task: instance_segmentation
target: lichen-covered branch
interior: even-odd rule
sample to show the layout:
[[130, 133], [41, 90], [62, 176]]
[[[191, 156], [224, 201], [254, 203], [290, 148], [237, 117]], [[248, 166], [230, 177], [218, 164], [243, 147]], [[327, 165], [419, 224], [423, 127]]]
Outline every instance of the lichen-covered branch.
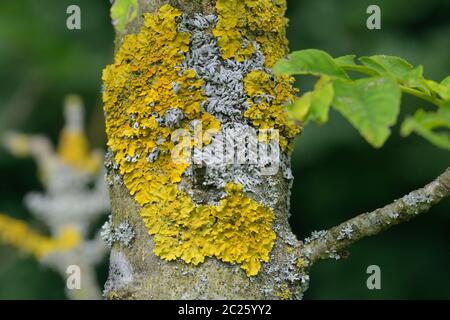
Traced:
[[[300, 244], [289, 228], [289, 190], [293, 180], [289, 159], [294, 139], [301, 129], [288, 119], [285, 106], [294, 98], [293, 77], [274, 75], [271, 69], [274, 63], [288, 52], [286, 33], [286, 0], [196, 0], [140, 0], [129, 8], [127, 21], [116, 20], [117, 39], [114, 62], [103, 71], [103, 96], [109, 152], [106, 161], [112, 206], [112, 218], [104, 234], [111, 244], [110, 271], [104, 294], [108, 299], [289, 299], [300, 298], [306, 286], [306, 278], [297, 268]], [[126, 246], [119, 230], [121, 225], [128, 225], [134, 237]]]
[[[170, 5], [178, 9], [187, 14], [192, 15], [196, 13], [200, 13], [209, 14], [214, 12], [215, 0], [136, 0], [136, 2], [132, 1], [128, 2], [136, 4], [128, 8], [129, 11], [125, 19], [123, 28], [117, 28], [118, 21], [115, 21], [113, 13], [112, 15], [113, 23], [116, 27], [116, 50], [120, 47], [125, 36], [129, 34], [138, 33], [144, 22], [144, 15], [147, 13], [155, 12], [164, 5]], [[113, 6], [117, 4], [117, 0], [113, 0]]]
[[303, 254], [308, 260], [310, 265], [319, 260], [324, 259], [333, 258], [341, 252], [346, 250], [350, 245], [366, 237], [376, 235], [400, 223], [406, 222], [422, 213], [424, 213], [443, 199], [450, 196], [450, 166], [447, 170], [433, 181], [424, 187], [411, 192], [403, 197], [384, 207], [370, 212], [361, 214], [327, 231], [317, 232], [310, 238], [305, 241], [306, 243], [302, 250]]
[[65, 117], [65, 125], [61, 133], [56, 151], [48, 137], [39, 135], [28, 135], [10, 132], [5, 135], [3, 141], [4, 147], [17, 157], [32, 157], [37, 161], [39, 176], [45, 191], [28, 193], [23, 200], [31, 214], [48, 226], [51, 235], [43, 235], [35, 231], [22, 221], [0, 214], [0, 242], [13, 246], [35, 257], [39, 263], [56, 271], [65, 279], [68, 275], [67, 271], [69, 267], [75, 265], [79, 267], [81, 274], [79, 288], [66, 289], [67, 296], [71, 299], [101, 299], [101, 292], [97, 282], [95, 268], [107, 252], [107, 247], [99, 237], [92, 239], [89, 234], [93, 223], [110, 208], [109, 200], [104, 182], [104, 172], [101, 166], [103, 154], [97, 150], [91, 152], [84, 128], [84, 110], [81, 98], [75, 95], [70, 95], [66, 97], [64, 109]]

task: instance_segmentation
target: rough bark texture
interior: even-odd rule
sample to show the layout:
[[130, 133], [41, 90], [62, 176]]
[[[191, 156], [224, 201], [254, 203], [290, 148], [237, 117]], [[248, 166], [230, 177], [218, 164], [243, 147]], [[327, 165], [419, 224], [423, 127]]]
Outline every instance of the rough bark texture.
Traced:
[[[236, 264], [224, 263], [215, 258], [207, 258], [205, 262], [196, 266], [179, 260], [166, 262], [153, 254], [154, 242], [147, 230], [139, 213], [141, 208], [124, 185], [114, 178], [117, 174], [113, 167], [113, 157], [110, 153], [106, 160], [110, 185], [110, 196], [112, 203], [112, 226], [116, 226], [127, 220], [134, 230], [134, 240], [130, 248], [114, 242], [111, 253], [109, 278], [105, 287], [105, 297], [110, 299], [278, 299], [300, 298], [307, 285], [307, 278], [302, 273], [297, 263], [300, 256], [300, 243], [292, 233], [288, 222], [289, 212], [289, 201], [291, 180], [284, 177], [281, 171], [276, 175], [263, 178], [263, 183], [253, 189], [249, 197], [261, 203], [267, 203], [271, 199], [271, 208], [275, 214], [273, 229], [277, 235], [274, 246], [270, 254], [270, 262], [264, 264], [257, 276], [250, 277]], [[138, 32], [143, 21], [141, 15], [146, 12], [153, 12], [164, 4], [170, 4], [188, 15], [195, 13], [208, 14], [214, 12], [215, 1], [210, 0], [186, 1], [162, 1], [140, 0], [139, 17], [126, 27], [124, 34], [118, 34], [116, 49], [121, 45], [125, 34]], [[207, 198], [210, 190], [191, 180], [184, 180], [183, 184], [185, 189], [191, 190], [194, 197]], [[288, 171], [290, 166], [287, 154], [283, 154]]]
[[[258, 276], [250, 278], [245, 273], [238, 265], [232, 265], [221, 262], [214, 258], [208, 258], [205, 263], [196, 266], [179, 261], [166, 262], [153, 254], [153, 241], [146, 228], [139, 213], [140, 207], [129, 194], [128, 190], [123, 186], [115, 184], [111, 188], [111, 193], [113, 221], [128, 221], [134, 228], [135, 238], [131, 248], [124, 247], [119, 244], [114, 244], [111, 254], [109, 282], [113, 286], [105, 288], [118, 288], [106, 292], [106, 297], [110, 299], [267, 299], [267, 291], [276, 287], [275, 282], [279, 282], [284, 278], [285, 286], [281, 285], [285, 290], [289, 290], [288, 286], [289, 282], [287, 278], [293, 276], [297, 269], [295, 264], [300, 251], [298, 245], [290, 246], [285, 243], [287, 237], [292, 238], [287, 219], [287, 186], [278, 186], [285, 189], [277, 209], [277, 219], [275, 223], [278, 230], [278, 235], [275, 246], [272, 252], [270, 262], [263, 267], [263, 271]], [[281, 297], [272, 295], [268, 298], [282, 298], [283, 293], [289, 297], [288, 291], [273, 292]], [[297, 289], [298, 295], [303, 291], [301, 285]]]

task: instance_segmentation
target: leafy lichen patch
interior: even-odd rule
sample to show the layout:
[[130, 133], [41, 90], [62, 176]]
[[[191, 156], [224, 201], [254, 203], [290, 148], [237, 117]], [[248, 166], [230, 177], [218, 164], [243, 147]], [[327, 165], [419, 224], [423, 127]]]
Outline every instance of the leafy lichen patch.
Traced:
[[286, 0], [217, 0], [216, 7], [219, 19], [218, 23], [214, 30], [214, 35], [218, 38], [223, 57], [226, 59], [234, 58], [238, 61], [242, 61], [251, 57], [255, 52], [255, 41], [261, 45], [266, 61], [266, 66], [270, 68], [274, 63], [287, 54], [288, 48], [288, 44], [285, 32], [287, 24], [287, 20], [284, 16], [286, 8]]
[[[188, 263], [198, 264], [204, 262], [206, 257], [215, 257], [225, 262], [238, 263], [250, 277], [259, 273], [262, 261], [267, 263], [277, 235], [272, 227], [275, 216], [272, 208], [249, 197], [237, 178], [230, 177], [229, 182], [220, 184], [220, 197], [213, 203], [198, 203], [180, 186], [184, 176], [188, 176], [190, 167], [189, 157], [181, 157], [181, 161], [173, 161], [173, 153], [180, 145], [179, 128], [192, 135], [196, 122], [201, 122], [205, 134], [199, 146], [191, 139], [184, 148], [202, 148], [211, 143], [216, 135], [234, 121], [256, 128], [281, 128], [283, 151], [295, 134], [295, 130], [289, 131], [283, 105], [294, 92], [289, 80], [271, 79], [270, 70], [265, 67], [274, 57], [266, 41], [272, 41], [273, 36], [285, 38], [283, 31], [256, 36], [248, 57], [229, 56], [223, 49], [225, 42], [217, 32], [221, 27], [221, 0], [216, 7], [220, 17], [197, 15], [192, 19], [182, 15], [180, 11], [169, 5], [163, 5], [156, 14], [145, 14], [143, 26], [139, 33], [126, 36], [116, 54], [114, 63], [106, 68], [103, 74], [105, 89], [103, 95], [109, 149], [114, 153], [115, 164], [124, 184], [141, 207], [141, 216], [150, 234], [154, 236], [154, 254], [166, 260], [181, 259]], [[260, 15], [273, 15], [274, 25], [284, 31], [284, 22], [281, 18], [285, 1], [264, 2], [266, 6]], [[260, 107], [260, 91], [267, 95], [273, 95], [272, 104]], [[250, 17], [246, 22], [249, 29], [263, 28], [257, 21]], [[249, 75], [255, 75], [259, 88], [255, 87], [245, 78]], [[247, 10], [252, 8], [254, 1], [245, 1]], [[279, 40], [274, 46], [282, 46], [283, 41]], [[275, 114], [271, 117], [269, 108], [273, 108]], [[259, 46], [266, 54], [265, 59], [260, 50]]]

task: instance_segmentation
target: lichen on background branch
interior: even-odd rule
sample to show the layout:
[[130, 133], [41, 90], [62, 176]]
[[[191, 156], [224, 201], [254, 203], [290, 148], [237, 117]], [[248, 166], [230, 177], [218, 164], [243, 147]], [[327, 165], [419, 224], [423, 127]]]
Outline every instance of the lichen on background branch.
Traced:
[[44, 222], [48, 227], [50, 235], [42, 235], [35, 231], [24, 222], [5, 215], [0, 215], [0, 241], [35, 257], [38, 262], [58, 272], [65, 280], [68, 276], [67, 269], [70, 265], [78, 265], [81, 273], [81, 288], [70, 290], [66, 288], [66, 295], [72, 299], [101, 299], [101, 294], [96, 277], [95, 267], [107, 253], [107, 247], [98, 233], [93, 239], [89, 236], [93, 224], [111, 208], [104, 179], [104, 171], [101, 166], [103, 154], [100, 150], [89, 151], [89, 143], [84, 131], [84, 109], [80, 96], [70, 95], [66, 97], [64, 108], [65, 125], [61, 133], [57, 150], [54, 149], [48, 137], [41, 135], [31, 135], [8, 132], [3, 138], [3, 146], [17, 157], [33, 157], [37, 163], [39, 176], [44, 189], [42, 192], [30, 192], [23, 198], [27, 209], [38, 219]]
[[433, 181], [424, 187], [411, 192], [403, 197], [384, 207], [370, 212], [361, 214], [337, 226], [325, 231], [314, 233], [312, 238], [306, 240], [305, 244], [302, 248], [302, 254], [311, 266], [317, 261], [323, 259], [336, 258], [352, 244], [366, 237], [376, 235], [396, 225], [407, 221], [425, 212], [442, 200], [450, 196], [450, 167], [447, 170]]

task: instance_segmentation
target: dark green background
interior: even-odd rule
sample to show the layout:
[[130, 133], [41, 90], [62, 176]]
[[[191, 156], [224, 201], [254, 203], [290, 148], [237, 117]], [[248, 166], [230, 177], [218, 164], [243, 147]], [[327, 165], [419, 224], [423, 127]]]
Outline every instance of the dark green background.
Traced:
[[[88, 108], [88, 133], [94, 146], [104, 146], [103, 123], [100, 94], [102, 68], [112, 61], [114, 36], [109, 17], [109, 1], [25, 0], [1, 0], [0, 6], [0, 133], [13, 129], [30, 133], [47, 133], [55, 142], [62, 123], [61, 105], [64, 95], [74, 92], [82, 95]], [[428, 182], [445, 169], [450, 164], [450, 154], [432, 146], [415, 135], [403, 140], [398, 134], [399, 128], [394, 126], [392, 136], [383, 149], [372, 149], [341, 116], [332, 111], [330, 122], [322, 127], [310, 124], [298, 141], [293, 160], [295, 180], [292, 196], [292, 225], [299, 237], [304, 238], [313, 230], [326, 229], [356, 214], [379, 207]], [[291, 20], [289, 30], [291, 49], [320, 48], [335, 56], [353, 53], [358, 55], [383, 54], [399, 55], [412, 63], [425, 65], [425, 76], [439, 81], [450, 72], [450, 0], [387, 0], [383, 1], [341, 0], [290, 0], [288, 16]], [[319, 263], [312, 269], [310, 289], [306, 295], [307, 299], [327, 298], [332, 299], [395, 299], [450, 298], [450, 200], [433, 208], [429, 213], [374, 238], [364, 240], [351, 248], [349, 258], [344, 261], [328, 261]], [[49, 299], [64, 298], [64, 282], [57, 274], [39, 265], [31, 258], [0, 244], [0, 298]], [[42, 188], [36, 177], [36, 167], [32, 160], [18, 160], [0, 149], [0, 211], [28, 221], [38, 230], [46, 232], [45, 226], [31, 217], [21, 203], [25, 192]], [[66, 7], [71, 4], [79, 4], [82, 12], [82, 31], [66, 30]], [[366, 7], [371, 4], [380, 5], [382, 12], [382, 30], [369, 31], [366, 27]], [[373, 264], [380, 265], [382, 273], [382, 290], [369, 291], [366, 287], [366, 267]], [[411, 114], [416, 108], [430, 106], [414, 98], [403, 97], [402, 110]], [[311, 87], [311, 79], [299, 80], [299, 86], [305, 90]], [[106, 261], [99, 269], [99, 279], [104, 282], [106, 275]]]

